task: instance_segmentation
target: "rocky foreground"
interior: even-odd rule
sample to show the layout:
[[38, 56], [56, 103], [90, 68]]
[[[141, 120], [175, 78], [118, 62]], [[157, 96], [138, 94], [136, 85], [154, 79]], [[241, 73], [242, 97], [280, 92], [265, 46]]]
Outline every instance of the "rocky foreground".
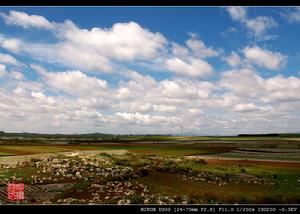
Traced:
[[[11, 183], [16, 183], [25, 182], [25, 200], [20, 203], [65, 204], [75, 203], [84, 204], [107, 204], [114, 203], [119, 204], [144, 203], [142, 204], [156, 203], [160, 204], [175, 203], [175, 200], [165, 196], [151, 194], [145, 185], [132, 180], [146, 175], [148, 166], [135, 169], [127, 166], [117, 165], [109, 154], [95, 155], [85, 155], [73, 153], [68, 155], [53, 156], [43, 159], [34, 159], [15, 166], [2, 165], [0, 170], [10, 172], [16, 169], [30, 167], [33, 172], [32, 175], [26, 177], [17, 176], [16, 174], [0, 179], [0, 195], [1, 203], [12, 203], [12, 201], [7, 201], [5, 193], [6, 184]], [[181, 203], [187, 203], [184, 197]]]
[[[197, 166], [206, 165], [205, 161], [201, 159], [197, 160], [188, 160], [183, 157], [177, 158], [149, 157], [145, 159], [136, 158], [134, 154], [127, 154], [129, 158], [121, 159], [116, 156], [107, 154], [85, 154], [74, 153], [66, 155], [52, 156], [42, 159], [32, 159], [15, 166], [1, 165], [0, 194], [0, 203], [7, 203], [63, 204], [167, 204], [184, 204], [191, 203], [191, 198], [187, 194], [177, 195], [154, 194], [145, 184], [139, 182], [139, 178], [147, 177], [151, 172], [166, 172], [178, 177], [183, 181], [200, 182], [206, 183], [222, 187], [226, 187], [231, 184], [236, 184], [241, 183], [245, 185], [250, 184], [271, 186], [276, 184], [276, 178], [261, 178], [243, 173], [243, 171], [235, 176], [227, 174], [219, 175], [209, 172], [201, 172], [193, 170], [190, 166], [197, 165]], [[18, 202], [8, 201], [6, 198], [6, 185], [9, 183], [17, 183], [20, 182], [25, 183], [25, 200]], [[205, 203], [210, 202], [205, 199], [202, 199], [196, 203]]]

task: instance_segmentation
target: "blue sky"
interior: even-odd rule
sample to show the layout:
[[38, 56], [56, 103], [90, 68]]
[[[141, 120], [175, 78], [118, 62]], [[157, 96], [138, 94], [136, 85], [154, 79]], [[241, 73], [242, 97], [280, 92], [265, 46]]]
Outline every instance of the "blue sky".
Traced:
[[300, 44], [297, 40], [300, 36], [300, 9], [296, 7], [1, 7], [0, 12], [0, 87], [0, 129], [7, 131], [25, 131], [49, 133], [78, 133], [95, 132], [118, 133], [179, 133], [184, 126], [184, 132], [200, 134], [224, 134], [286, 132], [299, 132], [300, 82]]

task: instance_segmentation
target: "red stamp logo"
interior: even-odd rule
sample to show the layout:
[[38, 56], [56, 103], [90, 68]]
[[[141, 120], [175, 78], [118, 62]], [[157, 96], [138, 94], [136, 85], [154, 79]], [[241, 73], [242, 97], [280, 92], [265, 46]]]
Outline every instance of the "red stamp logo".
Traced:
[[7, 187], [7, 196], [8, 200], [24, 200], [24, 184], [22, 183], [9, 183]]

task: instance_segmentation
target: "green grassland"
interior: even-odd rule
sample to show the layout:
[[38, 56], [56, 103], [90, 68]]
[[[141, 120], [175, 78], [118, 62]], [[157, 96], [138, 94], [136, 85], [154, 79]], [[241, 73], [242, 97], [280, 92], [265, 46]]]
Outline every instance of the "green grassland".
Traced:
[[[213, 163], [194, 160], [187, 160], [180, 162], [170, 159], [163, 161], [158, 170], [149, 171], [149, 175], [138, 179], [141, 182], [149, 186], [151, 191], [158, 193], [162, 193], [166, 195], [180, 195], [184, 193], [190, 196], [190, 203], [198, 203], [202, 198], [204, 202], [213, 203], [296, 203], [300, 203], [300, 185], [299, 181], [300, 177], [300, 163], [297, 167], [285, 166], [278, 166], [272, 163], [266, 165], [262, 165], [258, 163], [243, 165], [236, 161], [229, 165], [223, 165], [220, 161], [217, 165]], [[246, 175], [254, 176], [260, 178], [268, 179], [276, 183], [275, 185], [249, 184], [244, 182], [236, 183], [232, 181], [228, 181], [228, 186], [221, 186], [201, 181], [196, 181], [190, 180], [182, 182], [181, 175], [193, 176], [199, 173], [209, 173], [214, 176], [218, 176], [224, 178]], [[145, 155], [131, 156], [126, 155], [117, 157], [115, 163], [121, 165], [135, 167], [139, 167], [147, 165], [151, 165], [155, 166], [155, 159], [152, 159]]]
[[[137, 153], [115, 156], [103, 154], [98, 155], [111, 159], [115, 166], [132, 167], [137, 173], [146, 167], [147, 169], [143, 176], [131, 180], [132, 183], [136, 182], [141, 183], [147, 186], [152, 194], [162, 195], [174, 198], [187, 197], [187, 203], [193, 204], [210, 203], [238, 203], [242, 204], [257, 203], [300, 203], [300, 164], [296, 165], [288, 165], [284, 166], [275, 164], [271, 162], [262, 164], [258, 163], [242, 163], [237, 160], [229, 164], [221, 161], [217, 163], [206, 161], [200, 159], [192, 160], [183, 158], [183, 156], [170, 156], [152, 155]], [[19, 178], [26, 184], [30, 184], [33, 175], [37, 174], [36, 169], [29, 164], [22, 167], [5, 170], [0, 171], [0, 179], [8, 178], [12, 176]], [[58, 198], [62, 198], [66, 196], [71, 197], [77, 190], [84, 191], [92, 183], [83, 181], [71, 181], [76, 183], [72, 189], [62, 193]], [[255, 178], [268, 180], [268, 182], [264, 184], [247, 183], [247, 179], [242, 181], [240, 177], [249, 177], [254, 176]], [[183, 176], [189, 178], [197, 178], [198, 173], [206, 173], [212, 176], [204, 181], [198, 180], [183, 180]], [[226, 181], [227, 185], [223, 186], [218, 185], [219, 180]], [[208, 182], [213, 180], [219, 178], [217, 183]], [[45, 174], [46, 177], [51, 175]], [[237, 182], [234, 178], [238, 178]], [[138, 196], [130, 196], [133, 198]]]
[[207, 147], [199, 145], [184, 145], [170, 144], [166, 145], [156, 144], [143, 144], [138, 145], [134, 144], [120, 145], [115, 145], [109, 144], [111, 145], [91, 146], [82, 146], [82, 148], [95, 149], [104, 150], [117, 149], [127, 150], [134, 153], [141, 154], [153, 155], [170, 156], [196, 155], [202, 155], [218, 153], [223, 152], [229, 151], [232, 149], [229, 147]]
[[82, 146], [69, 146], [45, 145], [34, 145], [36, 146], [28, 145], [30, 146], [24, 145], [0, 145], [0, 156], [1, 154], [6, 155], [25, 155], [32, 154], [49, 153], [62, 152], [66, 152], [78, 150], [86, 150], [83, 148], [80, 147]]
[[135, 142], [117, 143], [104, 143], [78, 144], [43, 144], [41, 143], [32, 145], [25, 142], [22, 144], [17, 144], [7, 145], [9, 144], [0, 145], [0, 156], [13, 155], [21, 155], [45, 153], [68, 152], [72, 151], [85, 150], [127, 150], [134, 153], [151, 155], [172, 156], [203, 155], [208, 155], [216, 157], [232, 158], [251, 159], [285, 160], [300, 161], [300, 141], [279, 141], [261, 140], [259, 141], [209, 141], [171, 142], [173, 143], [167, 142], [153, 143], [145, 141], [136, 143]]
[[6, 156], [15, 155], [12, 153], [4, 152], [0, 152], [0, 157], [2, 156]]
[[111, 142], [115, 143], [130, 142], [142, 142], [146, 141], [153, 142], [179, 142], [204, 141], [296, 141], [300, 142], [300, 134], [265, 134], [251, 135], [225, 136], [201, 136], [187, 135], [183, 136], [171, 135], [125, 135], [105, 134], [101, 133], [79, 134], [72, 134], [68, 135], [62, 134], [48, 134], [26, 133], [6, 133], [0, 131], [0, 143], [7, 143], [11, 144], [13, 143], [17, 144], [26, 142], [27, 144], [44, 143], [54, 143], [59, 141], [65, 143], [94, 143]]
[[[97, 150], [105, 152], [99, 156], [104, 156], [113, 161], [113, 166], [132, 167], [135, 171], [144, 175], [133, 179], [132, 182], [136, 181], [149, 187], [150, 192], [154, 194], [160, 194], [173, 197], [173, 198], [186, 196], [188, 203], [285, 203], [300, 203], [300, 145], [299, 136], [284, 136], [247, 136], [221, 137], [175, 136], [130, 136], [108, 140], [111, 136], [107, 136], [105, 141], [92, 140], [87, 143], [83, 140], [57, 144], [51, 144], [55, 141], [37, 141], [28, 143], [28, 139], [12, 139], [6, 139], [0, 143], [0, 157], [37, 154], [44, 153], [58, 153], [63, 152]], [[6, 169], [0, 169], [0, 179], [7, 179], [14, 176], [26, 183], [30, 184], [33, 175], [37, 175], [37, 170], [30, 163], [16, 168]], [[89, 184], [79, 180], [69, 181], [64, 180], [60, 182], [74, 182], [75, 185], [71, 191], [64, 192], [60, 197], [67, 195], [71, 197], [76, 188], [80, 189], [84, 192]], [[125, 155], [111, 155], [105, 154], [106, 150], [126, 150], [131, 152]], [[195, 179], [201, 173], [209, 176], [203, 180]], [[217, 179], [226, 182], [226, 186], [220, 185]], [[253, 178], [257, 179], [259, 183], [247, 182]], [[203, 160], [201, 155], [209, 158]], [[51, 175], [45, 174], [46, 177]]]

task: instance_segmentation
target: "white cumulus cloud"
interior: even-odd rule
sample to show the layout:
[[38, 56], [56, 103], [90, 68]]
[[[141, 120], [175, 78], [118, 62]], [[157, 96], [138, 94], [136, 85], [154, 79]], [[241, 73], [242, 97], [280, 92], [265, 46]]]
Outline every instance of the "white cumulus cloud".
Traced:
[[28, 15], [28, 14], [24, 12], [20, 12], [12, 10], [11, 10], [8, 15], [1, 13], [1, 15], [4, 19], [7, 25], [15, 25], [20, 26], [26, 29], [26, 28], [30, 28], [33, 27], [38, 28], [53, 29], [54, 27], [52, 23], [51, 23], [46, 19], [42, 16], [34, 15]]
[[285, 17], [288, 21], [288, 22], [292, 23], [297, 22], [295, 23], [300, 22], [300, 7], [296, 7], [294, 8], [293, 8], [288, 12], [284, 14], [283, 13], [283, 17]]
[[19, 67], [24, 65], [24, 64], [20, 62], [15, 58], [12, 56], [8, 54], [6, 54], [0, 53], [0, 63], [8, 64], [12, 65], [19, 66]]
[[94, 77], [87, 76], [87, 75], [79, 71], [67, 71], [65, 72], [47, 72], [43, 74], [43, 78], [47, 85], [54, 89], [61, 90], [67, 93], [78, 96], [90, 96], [94, 94], [100, 94], [107, 89], [107, 82], [104, 80], [98, 79]]
[[5, 65], [1, 64], [0, 65], [0, 78], [5, 76], [7, 74], [6, 67]]
[[236, 67], [240, 65], [242, 61], [240, 56], [235, 52], [233, 51], [230, 55], [224, 58], [225, 61], [232, 67]]
[[273, 19], [274, 18], [264, 16], [260, 16], [253, 19], [247, 19], [245, 23], [248, 28], [254, 31], [255, 36], [258, 37], [263, 36], [266, 32], [267, 30], [278, 26], [277, 22]]
[[269, 50], [260, 48], [261, 47], [255, 46], [251, 46], [253, 47], [247, 47], [243, 49], [243, 52], [247, 60], [248, 60], [253, 63], [271, 70], [278, 70], [286, 66], [287, 60], [287, 56], [278, 52], [273, 52]]
[[207, 62], [201, 59], [191, 58], [190, 58], [186, 61], [183, 60], [179, 58], [175, 57], [175, 58], [168, 59], [165, 61], [165, 65], [167, 69], [179, 75], [193, 77], [200, 77], [210, 75], [213, 73], [213, 67]]
[[191, 38], [186, 41], [186, 45], [192, 50], [195, 56], [200, 57], [209, 57], [216, 56], [220, 53], [219, 52], [215, 50], [211, 47], [206, 47], [206, 46], [203, 41], [200, 40], [195, 38]]
[[278, 27], [278, 25], [276, 21], [271, 17], [264, 16], [260, 16], [253, 18], [249, 18], [247, 12], [247, 8], [245, 7], [227, 7], [226, 9], [232, 19], [239, 22], [253, 33], [254, 37], [261, 39], [267, 39], [274, 38], [274, 36], [267, 35], [266, 36], [267, 30]]

